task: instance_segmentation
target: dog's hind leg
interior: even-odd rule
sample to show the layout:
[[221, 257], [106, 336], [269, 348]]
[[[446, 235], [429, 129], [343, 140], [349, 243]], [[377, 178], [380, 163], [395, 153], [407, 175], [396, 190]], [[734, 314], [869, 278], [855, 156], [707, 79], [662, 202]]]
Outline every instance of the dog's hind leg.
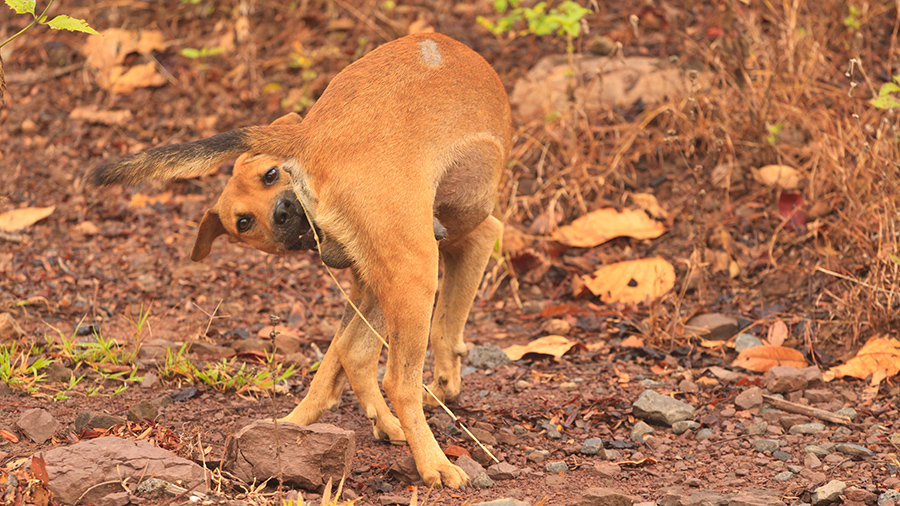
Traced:
[[[451, 401], [457, 398], [461, 389], [460, 361], [466, 350], [463, 335], [464, 327], [475, 295], [496, 242], [502, 233], [502, 224], [494, 216], [489, 216], [478, 227], [455, 241], [441, 243], [440, 251], [444, 266], [444, 274], [437, 301], [430, 336], [434, 358], [434, 380], [429, 387], [436, 396], [443, 401]], [[436, 403], [426, 392], [424, 400], [431, 405]]]

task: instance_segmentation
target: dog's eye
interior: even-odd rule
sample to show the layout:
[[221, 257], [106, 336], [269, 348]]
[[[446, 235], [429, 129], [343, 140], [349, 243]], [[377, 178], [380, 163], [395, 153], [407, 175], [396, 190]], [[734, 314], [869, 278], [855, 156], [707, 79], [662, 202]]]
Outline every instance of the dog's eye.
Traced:
[[243, 217], [239, 217], [236, 223], [236, 226], [239, 233], [246, 232], [250, 227], [252, 223], [252, 218], [245, 216]]
[[272, 167], [265, 173], [264, 178], [264, 182], [267, 186], [274, 184], [278, 179], [279, 173], [277, 167]]

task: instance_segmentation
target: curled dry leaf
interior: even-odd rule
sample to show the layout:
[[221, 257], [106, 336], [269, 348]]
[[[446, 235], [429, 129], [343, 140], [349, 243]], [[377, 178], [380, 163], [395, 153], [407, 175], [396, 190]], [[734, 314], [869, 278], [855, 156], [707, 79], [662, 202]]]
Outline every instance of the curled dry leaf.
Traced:
[[766, 339], [767, 343], [773, 346], [782, 346], [789, 336], [789, 332], [788, 328], [784, 322], [780, 320], [776, 320], [769, 329]]
[[610, 303], [618, 302], [631, 303], [637, 303], [656, 299], [673, 288], [675, 281], [675, 273], [674, 268], [669, 262], [662, 258], [652, 258], [621, 262], [602, 267], [591, 275], [584, 278], [585, 286], [595, 295], [599, 296], [603, 302]]
[[652, 219], [642, 210], [626, 210], [621, 213], [611, 208], [605, 208], [589, 213], [577, 219], [570, 224], [559, 228], [554, 235], [554, 239], [569, 246], [578, 247], [593, 247], [617, 237], [630, 237], [638, 239], [650, 239], [660, 237], [665, 231], [663, 224]]
[[831, 368], [828, 372], [838, 378], [849, 376], [861, 379], [865, 379], [871, 376], [870, 385], [877, 385], [885, 379], [897, 375], [900, 370], [900, 343], [897, 339], [880, 336], [870, 340], [858, 351], [857, 355], [842, 365]]
[[807, 367], [807, 363], [802, 353], [795, 349], [779, 346], [766, 345], [749, 348], [742, 351], [732, 363], [732, 367], [740, 367], [749, 370], [763, 373], [776, 366], [787, 366], [801, 369]]
[[535, 340], [526, 345], [513, 345], [504, 349], [508, 357], [513, 361], [518, 360], [527, 354], [533, 354], [551, 356], [558, 358], [569, 352], [573, 348], [584, 348], [584, 345], [560, 335], [548, 335]]
[[799, 187], [802, 178], [800, 172], [793, 168], [785, 165], [768, 165], [757, 169], [752, 169], [753, 176], [756, 181], [767, 186], [780, 188], [784, 190], [793, 190]]
[[657, 199], [653, 194], [645, 193], [631, 193], [629, 196], [631, 200], [652, 217], [659, 220], [664, 220], [669, 216], [659, 203]]
[[0, 214], [0, 231], [7, 232], [13, 232], [24, 229], [51, 215], [55, 209], [55, 206], [37, 207], [14, 209]]

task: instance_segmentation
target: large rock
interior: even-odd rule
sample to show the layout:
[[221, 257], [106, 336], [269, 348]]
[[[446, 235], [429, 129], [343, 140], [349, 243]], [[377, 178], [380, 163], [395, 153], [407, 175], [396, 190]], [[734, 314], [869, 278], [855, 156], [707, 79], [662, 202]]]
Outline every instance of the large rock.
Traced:
[[355, 453], [355, 433], [331, 425], [318, 423], [307, 426], [301, 426], [289, 423], [277, 423], [278, 438], [281, 448], [280, 454], [281, 474], [275, 444], [276, 438], [274, 421], [260, 420], [245, 427], [227, 440], [222, 466], [244, 481], [259, 483], [273, 477], [283, 476], [284, 484], [314, 491], [318, 490], [330, 479], [337, 483], [345, 476], [349, 476], [353, 457]]
[[695, 409], [690, 405], [667, 396], [659, 394], [651, 390], [645, 390], [633, 404], [632, 409], [634, 415], [639, 418], [654, 424], [670, 426], [676, 422], [688, 419], [694, 415]]
[[502, 348], [492, 344], [485, 344], [487, 345], [475, 346], [468, 353], [467, 360], [469, 365], [476, 368], [487, 369], [494, 369], [500, 366], [511, 364], [511, 361]]
[[[80, 498], [83, 503], [99, 504], [106, 495], [122, 492], [121, 483], [125, 480], [135, 484], [143, 478], [153, 477], [171, 482], [179, 482], [186, 488], [199, 492], [206, 492], [204, 470], [201, 466], [145, 441], [133, 441], [115, 437], [102, 437], [85, 441], [69, 446], [56, 448], [44, 453], [49, 479], [49, 486], [57, 501], [63, 504], [72, 504]], [[111, 485], [101, 485], [107, 482]]]
[[841, 498], [841, 494], [846, 490], [847, 486], [845, 482], [838, 480], [832, 480], [826, 484], [815, 489], [812, 494], [810, 500], [812, 506], [824, 506], [839, 502]]
[[764, 377], [766, 384], [766, 388], [772, 393], [787, 393], [802, 390], [806, 388], [808, 384], [807, 374], [803, 370], [794, 368], [789, 366], [776, 366], [768, 370]]
[[51, 438], [61, 425], [48, 411], [39, 408], [35, 408], [24, 412], [17, 421], [16, 425], [28, 438], [37, 443], [42, 443]]

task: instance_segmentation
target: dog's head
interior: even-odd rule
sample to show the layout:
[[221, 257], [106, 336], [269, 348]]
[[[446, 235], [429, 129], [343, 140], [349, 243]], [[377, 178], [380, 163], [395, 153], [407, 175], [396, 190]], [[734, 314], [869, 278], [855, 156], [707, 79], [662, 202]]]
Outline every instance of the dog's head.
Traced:
[[[232, 176], [213, 208], [206, 211], [201, 221], [191, 255], [192, 261], [200, 261], [209, 254], [213, 242], [218, 236], [227, 234], [232, 242], [238, 242], [271, 254], [280, 254], [309, 249], [309, 244], [300, 238], [310, 231], [310, 225], [302, 208], [293, 191], [290, 176], [282, 167], [284, 159], [266, 155], [256, 155], [245, 153], [237, 159]], [[297, 114], [289, 114], [275, 121], [273, 125], [300, 122]]]

